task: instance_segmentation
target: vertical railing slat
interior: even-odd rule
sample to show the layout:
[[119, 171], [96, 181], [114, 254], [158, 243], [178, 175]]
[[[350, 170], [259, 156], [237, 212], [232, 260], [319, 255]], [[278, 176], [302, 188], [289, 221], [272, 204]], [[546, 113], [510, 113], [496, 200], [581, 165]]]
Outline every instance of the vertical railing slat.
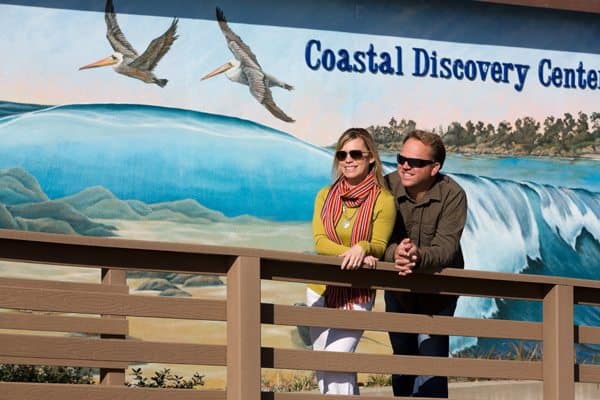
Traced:
[[555, 285], [548, 292], [543, 301], [543, 400], [574, 400], [574, 372], [575, 368], [574, 353], [574, 292], [572, 286]]
[[260, 400], [261, 368], [260, 350], [261, 344], [260, 315], [261, 288], [260, 283], [260, 259], [256, 257], [238, 257], [228, 272], [227, 277], [227, 400]]
[[[106, 385], [113, 385], [120, 386], [124, 385], [126, 370], [124, 369], [100, 369], [100, 383]], [[125, 270], [121, 270], [102, 268], [101, 273], [101, 281], [103, 285], [126, 285], [126, 276], [127, 274]], [[102, 334], [100, 338], [117, 339], [126, 339], [126, 335], [112, 335]], [[102, 315], [101, 318], [114, 319], [127, 319], [123, 316]]]

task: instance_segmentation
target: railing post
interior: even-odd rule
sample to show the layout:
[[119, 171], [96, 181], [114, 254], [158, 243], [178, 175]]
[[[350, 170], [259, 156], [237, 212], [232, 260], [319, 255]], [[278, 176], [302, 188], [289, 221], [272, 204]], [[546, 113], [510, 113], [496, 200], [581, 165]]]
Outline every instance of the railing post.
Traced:
[[561, 285], [555, 285], [547, 293], [543, 301], [543, 400], [574, 400], [574, 364], [574, 295], [573, 287]]
[[261, 334], [260, 303], [261, 299], [260, 272], [260, 259], [256, 257], [239, 257], [228, 271], [227, 278], [227, 400], [261, 400]]
[[[126, 370], [122, 369], [100, 369], [100, 383], [106, 385], [114, 385], [123, 386], [125, 382], [125, 378]], [[103, 285], [126, 285], [126, 270], [121, 270], [102, 268], [101, 273], [101, 280]], [[100, 338], [119, 339], [126, 339], [126, 335], [117, 335], [101, 334]], [[113, 319], [126, 319], [126, 316], [101, 315], [102, 318]]]

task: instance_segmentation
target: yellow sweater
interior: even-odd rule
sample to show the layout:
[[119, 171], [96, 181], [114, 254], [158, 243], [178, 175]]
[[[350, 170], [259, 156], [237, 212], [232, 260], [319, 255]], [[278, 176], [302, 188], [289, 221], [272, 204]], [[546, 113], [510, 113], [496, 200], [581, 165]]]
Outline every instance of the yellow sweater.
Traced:
[[[358, 213], [358, 208], [349, 208], [342, 215], [335, 228], [336, 232], [343, 244], [338, 244], [327, 237], [323, 223], [321, 219], [321, 212], [330, 189], [329, 185], [320, 190], [316, 197], [312, 224], [313, 234], [313, 239], [316, 252], [321, 255], [328, 255], [337, 256], [348, 250], [351, 246], [351, 236], [356, 217]], [[372, 255], [378, 258], [382, 257], [386, 248], [394, 226], [396, 215], [396, 210], [393, 195], [385, 189], [382, 189], [374, 204], [374, 208], [371, 223], [372, 233], [370, 241], [361, 241], [358, 243], [363, 249], [367, 255]], [[325, 290], [325, 285], [316, 284], [312, 284], [308, 287], [320, 294], [323, 294]], [[343, 227], [343, 221], [350, 220], [350, 225], [346, 228]]]

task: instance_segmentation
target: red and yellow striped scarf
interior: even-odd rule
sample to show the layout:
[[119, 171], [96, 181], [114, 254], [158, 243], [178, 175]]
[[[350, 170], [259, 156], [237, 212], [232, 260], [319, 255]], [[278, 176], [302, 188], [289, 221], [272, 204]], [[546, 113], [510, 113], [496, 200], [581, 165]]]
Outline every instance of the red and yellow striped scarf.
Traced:
[[[359, 184], [351, 188], [343, 175], [334, 183], [330, 189], [321, 212], [321, 217], [328, 238], [338, 244], [342, 243], [335, 229], [343, 213], [343, 206], [354, 208], [359, 207], [352, 230], [350, 247], [363, 240], [370, 241], [372, 232], [371, 223], [374, 205], [381, 189], [376, 183], [373, 171]], [[373, 300], [375, 292], [367, 289], [347, 288], [328, 285], [325, 292], [325, 302], [327, 307], [352, 309], [354, 303], [363, 304]]]

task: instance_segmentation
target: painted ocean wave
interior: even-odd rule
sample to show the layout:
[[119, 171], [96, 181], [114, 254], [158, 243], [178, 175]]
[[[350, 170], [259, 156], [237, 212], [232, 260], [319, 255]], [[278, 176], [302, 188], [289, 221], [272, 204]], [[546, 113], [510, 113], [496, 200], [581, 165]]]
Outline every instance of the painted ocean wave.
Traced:
[[[49, 199], [67, 198], [94, 187], [104, 188], [137, 212], [144, 209], [144, 205], [174, 202], [189, 199], [222, 215], [226, 224], [229, 218], [246, 215], [280, 224], [310, 222], [315, 192], [330, 182], [331, 150], [314, 146], [288, 134], [245, 120], [185, 110], [140, 105], [92, 104], [53, 107], [14, 115], [0, 119], [0, 168], [18, 167], [33, 175]], [[468, 218], [462, 242], [467, 268], [502, 272], [539, 274], [591, 279], [599, 279], [600, 239], [600, 194], [588, 189], [570, 188], [568, 178], [561, 186], [519, 180], [494, 178], [469, 174], [451, 173], [467, 193], [469, 203]], [[461, 298], [456, 314], [468, 317], [540, 320], [540, 304], [479, 298]], [[600, 316], [597, 309], [578, 307], [575, 314], [576, 322], [588, 325], [600, 325]], [[453, 349], [460, 349], [476, 343], [474, 338], [454, 338]], [[385, 169], [392, 170], [395, 166], [388, 162]], [[534, 169], [528, 171], [529, 176], [536, 177]], [[253, 247], [261, 247], [259, 237]], [[577, 171], [578, 165], [570, 165], [572, 171]], [[102, 207], [94, 207], [95, 212], [102, 212]]]
[[[466, 191], [469, 203], [467, 223], [461, 242], [464, 251], [467, 268], [510, 273], [525, 273], [591, 279], [599, 279], [600, 232], [598, 228], [600, 221], [600, 194], [581, 189], [573, 189], [527, 182], [520, 182], [459, 174], [455, 174], [455, 178]], [[537, 302], [461, 297], [457, 309], [457, 315], [466, 317], [497, 318], [536, 321], [541, 321], [541, 304]], [[576, 307], [574, 320], [577, 324], [597, 326], [600, 322], [600, 311], [595, 307]], [[478, 343], [475, 338], [453, 338], [452, 349], [459, 350]]]
[[0, 100], [0, 119], [10, 116], [17, 115], [49, 108], [51, 106], [34, 104], [22, 103], [16, 103], [4, 101]]
[[61, 106], [34, 113], [22, 114], [9, 120], [0, 120], [0, 168], [21, 167], [36, 177], [50, 198], [59, 198], [74, 194], [93, 186], [105, 187], [121, 199], [132, 199], [154, 203], [190, 198], [212, 209], [217, 209], [229, 216], [249, 214], [272, 220], [300, 221], [309, 219], [314, 193], [329, 181], [331, 157], [328, 151], [299, 140], [286, 133], [244, 120], [185, 110], [146, 106], [109, 104]]

